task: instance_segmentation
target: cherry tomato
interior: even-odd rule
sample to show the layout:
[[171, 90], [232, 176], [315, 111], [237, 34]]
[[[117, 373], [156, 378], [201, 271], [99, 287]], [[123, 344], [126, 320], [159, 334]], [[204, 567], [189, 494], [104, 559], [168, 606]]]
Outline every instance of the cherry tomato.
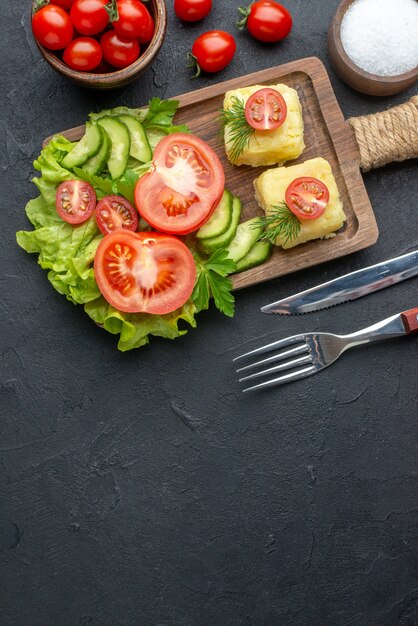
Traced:
[[144, 4], [138, 0], [117, 0], [117, 6], [119, 19], [111, 23], [115, 30], [121, 37], [134, 38], [139, 38], [140, 42], [145, 43], [151, 39], [154, 31], [154, 24], [151, 16]]
[[104, 236], [97, 249], [94, 262], [95, 279], [103, 296], [113, 307], [124, 312], [142, 312], [154, 314], [167, 314], [181, 307], [191, 297], [196, 277], [196, 269], [193, 257], [189, 249], [178, 238], [154, 232], [146, 232], [134, 233], [123, 229]]
[[60, 184], [56, 193], [56, 209], [61, 218], [65, 221], [71, 224], [79, 224], [90, 218], [94, 211], [97, 199], [94, 189], [89, 183], [81, 180], [68, 180]]
[[212, 8], [212, 0], [174, 0], [174, 10], [178, 18], [184, 21], [193, 22], [201, 20], [209, 14]]
[[109, 195], [101, 199], [96, 206], [95, 216], [98, 227], [103, 234], [108, 234], [117, 230], [123, 229], [132, 231], [136, 231], [138, 224], [138, 214], [134, 207], [123, 197], [114, 195]]
[[135, 190], [135, 203], [139, 212], [150, 225], [163, 232], [175, 234], [186, 234], [196, 230], [209, 218], [218, 204], [223, 194], [225, 179], [222, 166], [216, 154], [204, 141], [193, 135], [178, 133], [166, 136], [158, 143], [154, 153], [153, 165], [150, 171], [138, 180]]
[[65, 48], [69, 43], [73, 36], [73, 27], [69, 16], [61, 7], [53, 5], [47, 5], [39, 10], [33, 15], [32, 22], [32, 27], [33, 33], [38, 42], [46, 48], [53, 50], [59, 50]]
[[102, 59], [102, 50], [99, 43], [95, 39], [88, 37], [79, 37], [70, 42], [64, 51], [63, 55], [63, 59], [66, 64], [73, 69], [88, 72], [93, 70], [98, 67]]
[[100, 41], [105, 61], [111, 65], [118, 68], [123, 68], [129, 66], [139, 57], [140, 51], [140, 47], [137, 40], [132, 38], [121, 37], [112, 29], [102, 35]]
[[67, 10], [68, 11], [71, 7], [74, 1], [75, 0], [50, 0], [50, 4], [53, 4], [59, 6], [65, 10]]
[[236, 24], [241, 28], [247, 26], [248, 30], [253, 37], [264, 42], [276, 42], [282, 40], [290, 33], [292, 26], [292, 17], [288, 10], [283, 6], [271, 0], [263, 0], [252, 3], [247, 9], [240, 10], [246, 16]]
[[109, 16], [105, 8], [104, 8], [107, 3], [107, 0], [75, 0], [70, 11], [71, 20], [77, 32], [83, 35], [91, 36], [102, 32], [107, 26], [109, 22]]
[[257, 91], [249, 97], [245, 106], [245, 116], [247, 121], [250, 126], [257, 130], [272, 130], [280, 127], [286, 119], [287, 112], [287, 108], [285, 100], [277, 90], [269, 88], [264, 88]]
[[217, 72], [225, 68], [231, 62], [236, 50], [236, 46], [234, 38], [228, 32], [217, 30], [209, 31], [199, 36], [195, 41], [192, 48], [192, 55], [196, 61], [197, 67], [196, 76], [200, 74], [200, 69], [210, 73]]
[[288, 187], [285, 194], [285, 201], [290, 210], [300, 219], [317, 219], [323, 214], [329, 201], [329, 191], [326, 185], [321, 181], [315, 178], [307, 177], [301, 177], [294, 180]]

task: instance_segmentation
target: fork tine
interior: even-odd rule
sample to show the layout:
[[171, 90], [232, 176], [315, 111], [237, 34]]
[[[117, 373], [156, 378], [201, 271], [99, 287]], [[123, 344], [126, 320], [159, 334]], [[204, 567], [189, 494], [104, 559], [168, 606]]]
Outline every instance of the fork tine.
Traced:
[[306, 335], [300, 334], [276, 341], [236, 357], [232, 360], [234, 361], [251, 356], [264, 353], [287, 346], [300, 341], [304, 341]]
[[251, 369], [259, 366], [278, 361], [283, 360], [291, 356], [295, 356], [304, 352], [308, 351], [307, 345], [304, 343], [300, 345], [280, 353], [267, 358], [248, 365], [241, 368], [237, 369], [237, 373]]
[[308, 363], [312, 363], [311, 357], [308, 353], [307, 355], [292, 360], [264, 370], [254, 373], [239, 379], [239, 382], [241, 382], [256, 378], [270, 374], [280, 371], [290, 370], [296, 367], [296, 366]]
[[287, 383], [292, 382], [296, 380], [301, 379], [313, 374], [317, 371], [313, 365], [309, 367], [297, 370], [289, 374], [283, 375], [274, 379], [243, 389], [243, 393], [250, 391], [256, 390], [257, 389], [266, 388]]

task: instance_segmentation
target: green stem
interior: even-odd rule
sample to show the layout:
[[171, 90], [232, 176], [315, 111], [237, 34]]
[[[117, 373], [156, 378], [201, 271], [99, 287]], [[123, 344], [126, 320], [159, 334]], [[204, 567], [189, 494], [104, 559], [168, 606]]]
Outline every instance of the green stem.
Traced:
[[239, 14], [242, 16], [236, 23], [236, 27], [240, 30], [244, 30], [247, 24], [248, 18], [251, 12], [251, 9], [255, 1], [256, 0], [253, 0], [248, 7], [239, 7], [238, 10]]
[[195, 73], [192, 77], [192, 78], [196, 78], [200, 76], [201, 74], [201, 69], [199, 64], [197, 60], [197, 57], [190, 52], [188, 52], [188, 58], [189, 60], [187, 64], [187, 67], [195, 69]]

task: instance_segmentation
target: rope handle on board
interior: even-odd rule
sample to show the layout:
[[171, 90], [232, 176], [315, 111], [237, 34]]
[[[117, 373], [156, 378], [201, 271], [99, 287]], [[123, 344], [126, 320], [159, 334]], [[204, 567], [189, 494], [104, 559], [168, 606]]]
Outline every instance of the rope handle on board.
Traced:
[[351, 118], [347, 120], [353, 128], [360, 151], [360, 167], [364, 172], [381, 167], [391, 162], [404, 160], [418, 157], [418, 95], [415, 95], [407, 102], [382, 112], [365, 116]]

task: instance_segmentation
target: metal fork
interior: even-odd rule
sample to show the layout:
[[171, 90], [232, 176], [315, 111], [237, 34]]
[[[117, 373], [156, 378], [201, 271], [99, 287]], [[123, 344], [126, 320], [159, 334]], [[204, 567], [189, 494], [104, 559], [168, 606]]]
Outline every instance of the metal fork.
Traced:
[[334, 362], [342, 353], [350, 348], [363, 344], [410, 334], [418, 331], [418, 307], [390, 317], [355, 333], [347, 335], [337, 335], [329, 333], [306, 333], [293, 336], [271, 343], [237, 357], [233, 361], [278, 350], [291, 346], [291, 348], [259, 361], [254, 362], [237, 370], [238, 374], [244, 372], [281, 361], [285, 362], [242, 377], [238, 381], [244, 382], [280, 372], [287, 372], [279, 376], [246, 388], [244, 392], [283, 384], [307, 377], [325, 368]]

